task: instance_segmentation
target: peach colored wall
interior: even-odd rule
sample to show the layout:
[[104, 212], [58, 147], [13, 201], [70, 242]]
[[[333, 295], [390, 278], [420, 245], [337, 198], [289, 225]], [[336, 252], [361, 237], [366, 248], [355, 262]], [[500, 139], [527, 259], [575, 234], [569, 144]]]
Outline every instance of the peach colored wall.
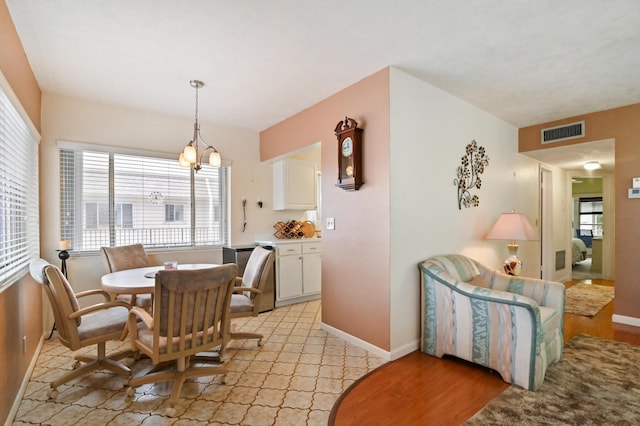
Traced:
[[[28, 368], [33, 358], [43, 332], [42, 325], [42, 294], [40, 286], [29, 277], [24, 277], [0, 292], [0, 366], [0, 381], [2, 388], [0, 395], [0, 423], [4, 424], [10, 411]], [[34, 77], [17, 35], [4, 0], [0, 4], [0, 69], [37, 129], [40, 130], [40, 89]], [[27, 338], [26, 353], [23, 353], [23, 335]]]
[[5, 0], [0, 0], [0, 69], [11, 85], [14, 92], [18, 98], [37, 130], [40, 131], [41, 121], [41, 91], [30, 66], [10, 16]]
[[[335, 217], [335, 231], [327, 231], [323, 224], [322, 237], [323, 252], [322, 271], [322, 322], [383, 349], [390, 350], [390, 303], [389, 280], [390, 269], [389, 236], [390, 217], [389, 194], [389, 68], [372, 75], [280, 123], [260, 133], [260, 159], [266, 161], [320, 141], [322, 142], [322, 209], [324, 218]], [[333, 131], [337, 124], [346, 116], [355, 119], [363, 130], [363, 143], [364, 184], [359, 191], [347, 192], [334, 186], [337, 178], [337, 141]]]
[[637, 258], [637, 245], [640, 240], [640, 199], [628, 199], [628, 190], [632, 185], [632, 178], [640, 176], [640, 104], [632, 105], [555, 121], [525, 128], [519, 130], [519, 151], [524, 152], [548, 148], [550, 145], [541, 145], [540, 140], [540, 129], [582, 120], [585, 120], [586, 137], [553, 144], [553, 146], [571, 145], [611, 138], [615, 138], [615, 257], [616, 296], [615, 314], [640, 319], [640, 263]]

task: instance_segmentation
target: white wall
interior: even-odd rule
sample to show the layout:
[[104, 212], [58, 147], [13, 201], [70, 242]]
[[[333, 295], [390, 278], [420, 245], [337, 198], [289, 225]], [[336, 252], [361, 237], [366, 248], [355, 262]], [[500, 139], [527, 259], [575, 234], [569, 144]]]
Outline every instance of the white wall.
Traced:
[[[59, 194], [59, 152], [55, 142], [63, 140], [100, 144], [162, 152], [175, 153], [176, 157], [191, 137], [193, 130], [193, 121], [189, 118], [174, 117], [66, 97], [52, 93], [42, 93], [42, 141], [40, 145], [41, 225], [41, 255], [52, 263], [59, 264], [56, 251], [60, 237]], [[281, 217], [271, 210], [272, 188], [272, 164], [259, 162], [259, 135], [256, 131], [218, 126], [201, 123], [201, 132], [207, 143], [214, 145], [222, 154], [224, 160], [232, 161], [232, 205], [231, 232], [232, 244], [247, 244], [254, 241], [254, 234], [273, 232], [273, 224]], [[73, 256], [68, 262], [70, 282], [78, 290], [100, 287], [100, 277], [105, 271], [104, 259], [97, 255]], [[222, 263], [220, 250], [201, 250], [163, 251], [151, 251], [151, 260], [158, 263], [168, 259], [175, 259], [181, 262], [199, 262]], [[242, 232], [242, 196], [247, 198], [247, 213], [248, 225], [246, 231]], [[263, 210], [257, 207], [258, 198], [266, 201]]]
[[[391, 195], [391, 344], [392, 352], [404, 352], [416, 345], [420, 332], [420, 292], [418, 263], [433, 255], [453, 253], [464, 254], [495, 268], [500, 268], [507, 255], [506, 242], [484, 240], [484, 236], [502, 213], [513, 210], [524, 213], [535, 227], [538, 216], [538, 162], [518, 153], [518, 129], [478, 108], [397, 69], [390, 68], [391, 125], [390, 157]], [[457, 188], [453, 183], [466, 146], [474, 139], [485, 148], [490, 161], [482, 177], [482, 188], [471, 193], [479, 195], [480, 205], [476, 207], [458, 209]], [[539, 254], [539, 242], [519, 242], [518, 256], [523, 260], [523, 276], [538, 276]]]

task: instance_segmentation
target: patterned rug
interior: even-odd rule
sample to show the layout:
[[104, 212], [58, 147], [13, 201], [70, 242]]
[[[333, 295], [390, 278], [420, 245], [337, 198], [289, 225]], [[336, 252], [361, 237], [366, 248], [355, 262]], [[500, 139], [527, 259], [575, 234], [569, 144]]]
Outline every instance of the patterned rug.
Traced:
[[485, 425], [640, 425], [640, 347], [590, 336], [582, 334], [575, 337], [565, 345], [563, 360], [550, 366], [547, 370], [544, 383], [537, 392], [531, 392], [516, 386], [511, 386], [465, 423], [467, 426]]
[[603, 308], [614, 299], [614, 287], [597, 285], [591, 284], [579, 283], [566, 290], [565, 312], [579, 315], [592, 317], [598, 313]]

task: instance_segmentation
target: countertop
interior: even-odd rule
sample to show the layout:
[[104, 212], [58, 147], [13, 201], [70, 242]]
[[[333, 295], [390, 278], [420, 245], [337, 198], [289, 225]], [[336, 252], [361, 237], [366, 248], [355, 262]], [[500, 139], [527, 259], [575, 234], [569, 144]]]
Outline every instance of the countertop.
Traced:
[[301, 243], [320, 242], [322, 238], [311, 237], [313, 238], [289, 239], [279, 239], [275, 238], [270, 239], [254, 240], [255, 244], [262, 246], [269, 245], [269, 246], [286, 244]]

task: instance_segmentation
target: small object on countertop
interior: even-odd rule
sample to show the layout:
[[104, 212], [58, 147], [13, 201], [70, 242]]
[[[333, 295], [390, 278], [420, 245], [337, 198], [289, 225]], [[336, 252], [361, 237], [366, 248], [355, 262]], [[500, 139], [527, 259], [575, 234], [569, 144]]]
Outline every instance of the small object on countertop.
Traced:
[[302, 222], [301, 231], [305, 238], [310, 238], [314, 236], [316, 232], [315, 226], [314, 226], [313, 222], [309, 221], [305, 221], [303, 224]]

